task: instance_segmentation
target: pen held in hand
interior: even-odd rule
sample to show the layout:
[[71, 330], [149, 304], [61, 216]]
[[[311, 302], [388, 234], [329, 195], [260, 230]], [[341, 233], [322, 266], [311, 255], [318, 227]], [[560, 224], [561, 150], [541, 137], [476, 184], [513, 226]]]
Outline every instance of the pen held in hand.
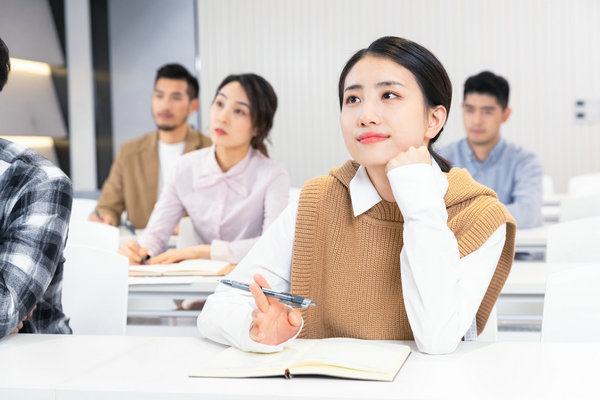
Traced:
[[[318, 304], [309, 299], [289, 293], [273, 291], [273, 290], [265, 288], [261, 288], [262, 292], [267, 296], [271, 297], [276, 298], [283, 303], [293, 306], [302, 308], [306, 308], [310, 306], [315, 306]], [[224, 279], [219, 282], [224, 284], [241, 290], [250, 291], [249, 284], [239, 282], [231, 280]]]
[[[130, 232], [134, 241], [135, 241], [138, 247], [141, 247], [137, 239], [137, 237], [135, 229], [132, 223], [127, 219], [126, 221], [125, 219], [125, 225], [126, 227]], [[151, 258], [150, 255], [145, 255], [147, 256], [142, 257], [141, 263], [144, 264]]]

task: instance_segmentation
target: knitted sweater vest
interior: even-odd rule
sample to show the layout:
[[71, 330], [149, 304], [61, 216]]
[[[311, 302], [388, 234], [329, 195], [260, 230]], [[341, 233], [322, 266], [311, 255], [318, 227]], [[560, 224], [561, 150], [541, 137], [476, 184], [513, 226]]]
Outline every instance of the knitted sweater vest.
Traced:
[[[400, 268], [400, 253], [403, 243], [403, 218], [399, 208], [395, 202], [382, 201], [361, 215], [354, 217], [348, 187], [358, 168], [357, 162], [349, 161], [339, 167], [331, 170], [329, 175], [309, 180], [302, 189], [297, 214], [292, 264], [291, 289], [294, 294], [310, 298], [319, 305], [302, 310], [304, 325], [300, 338], [349, 337], [366, 339], [414, 340], [404, 305]], [[506, 223], [507, 229], [505, 245], [491, 282], [476, 314], [477, 332], [481, 333], [510, 271], [514, 255], [515, 221], [492, 190], [475, 182], [465, 169], [453, 168], [447, 175], [449, 186], [445, 198], [448, 215], [448, 226], [456, 236], [461, 258], [479, 248], [501, 224]], [[435, 252], [435, 243], [430, 249]]]

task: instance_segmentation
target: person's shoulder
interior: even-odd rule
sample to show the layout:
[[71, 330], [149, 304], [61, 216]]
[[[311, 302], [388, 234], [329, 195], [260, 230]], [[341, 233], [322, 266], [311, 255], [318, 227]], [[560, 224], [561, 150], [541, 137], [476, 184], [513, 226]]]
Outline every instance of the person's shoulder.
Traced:
[[62, 183], [70, 186], [70, 180], [61, 169], [38, 153], [20, 144], [0, 139], [0, 160], [3, 163], [2, 174], [6, 180], [9, 175], [11, 179], [18, 179], [18, 184], [22, 186], [30, 183], [41, 184], [45, 184], [49, 183], [55, 185]]
[[151, 132], [147, 133], [142, 136], [132, 140], [122, 143], [119, 153], [123, 156], [129, 156], [140, 152], [144, 150], [148, 147], [158, 142], [158, 135], [156, 130]]
[[9, 164], [18, 169], [28, 170], [37, 174], [40, 174], [48, 178], [68, 178], [61, 169], [51, 162], [35, 151], [20, 144], [11, 142], [0, 138], [0, 158], [5, 164]]
[[538, 155], [532, 151], [529, 150], [524, 147], [512, 142], [505, 141], [506, 145], [504, 153], [507, 156], [517, 161], [524, 161], [528, 160], [535, 161], [539, 161]]
[[460, 149], [467, 141], [465, 137], [460, 139], [456, 140], [446, 144], [438, 146], [434, 149], [442, 156], [444, 157], [448, 157], [451, 155], [460, 153]]
[[200, 149], [208, 147], [210, 147], [212, 143], [210, 137], [197, 130], [193, 129], [190, 129], [189, 133], [191, 136], [191, 140], [195, 148]]
[[250, 149], [253, 152], [252, 157], [252, 162], [260, 168], [256, 168], [257, 171], [262, 174], [273, 175], [278, 175], [283, 173], [287, 175], [287, 170], [284, 165], [276, 161], [271, 158], [266, 156], [258, 150], [254, 149]]
[[177, 164], [183, 164], [199, 160], [203, 160], [211, 156], [213, 150], [210, 146], [208, 147], [200, 148], [183, 154], [177, 158]]

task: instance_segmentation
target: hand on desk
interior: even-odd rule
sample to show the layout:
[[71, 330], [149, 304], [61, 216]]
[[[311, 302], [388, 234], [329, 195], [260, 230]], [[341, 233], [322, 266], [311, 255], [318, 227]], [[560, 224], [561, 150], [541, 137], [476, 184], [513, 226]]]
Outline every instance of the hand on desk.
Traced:
[[204, 244], [181, 249], [170, 249], [160, 254], [149, 259], [147, 263], [150, 264], [167, 264], [174, 263], [189, 259], [205, 258], [210, 259], [210, 245]]
[[112, 216], [108, 214], [102, 215], [96, 212], [95, 212], [90, 215], [89, 220], [93, 222], [97, 222], [110, 225], [114, 225]]
[[135, 240], [129, 239], [119, 247], [118, 253], [124, 255], [129, 258], [130, 265], [138, 265], [142, 263], [142, 259], [148, 255], [148, 249], [139, 247]]
[[253, 296], [258, 307], [252, 314], [253, 320], [250, 330], [250, 338], [256, 342], [271, 345], [277, 345], [285, 342], [297, 334], [302, 324], [302, 315], [296, 310], [291, 308], [272, 297], [268, 297], [262, 292], [261, 288], [271, 288], [262, 275], [256, 274], [254, 277], [255, 283], [250, 284], [249, 288]]
[[23, 328], [23, 326], [24, 322], [31, 318], [33, 313], [37, 307], [37, 304], [26, 316], [15, 328], [10, 334], [15, 334], [19, 332], [19, 330]]

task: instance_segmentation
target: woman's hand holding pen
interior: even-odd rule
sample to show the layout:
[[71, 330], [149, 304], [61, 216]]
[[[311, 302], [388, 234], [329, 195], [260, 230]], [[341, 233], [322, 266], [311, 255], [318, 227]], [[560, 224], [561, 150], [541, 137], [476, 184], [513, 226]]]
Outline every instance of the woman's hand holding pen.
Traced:
[[249, 333], [252, 340], [256, 342], [271, 345], [277, 345], [285, 342], [297, 334], [302, 324], [302, 318], [300, 313], [296, 310], [289, 307], [272, 297], [268, 297], [262, 292], [261, 288], [271, 288], [264, 277], [257, 273], [254, 277], [255, 283], [250, 284], [250, 290], [254, 298], [258, 308], [252, 312], [253, 321]]
[[431, 159], [430, 154], [426, 146], [423, 145], [416, 148], [411, 146], [405, 151], [400, 153], [395, 157], [388, 162], [386, 166], [386, 172], [399, 167], [412, 164], [420, 163], [431, 164]]
[[210, 245], [204, 244], [186, 248], [178, 249], [170, 249], [158, 255], [153, 257], [148, 260], [148, 264], [167, 264], [174, 263], [189, 259], [206, 258], [210, 258]]
[[143, 259], [148, 256], [148, 249], [139, 247], [135, 240], [129, 239], [119, 247], [118, 253], [124, 255], [129, 258], [130, 265], [136, 265], [141, 264]]

